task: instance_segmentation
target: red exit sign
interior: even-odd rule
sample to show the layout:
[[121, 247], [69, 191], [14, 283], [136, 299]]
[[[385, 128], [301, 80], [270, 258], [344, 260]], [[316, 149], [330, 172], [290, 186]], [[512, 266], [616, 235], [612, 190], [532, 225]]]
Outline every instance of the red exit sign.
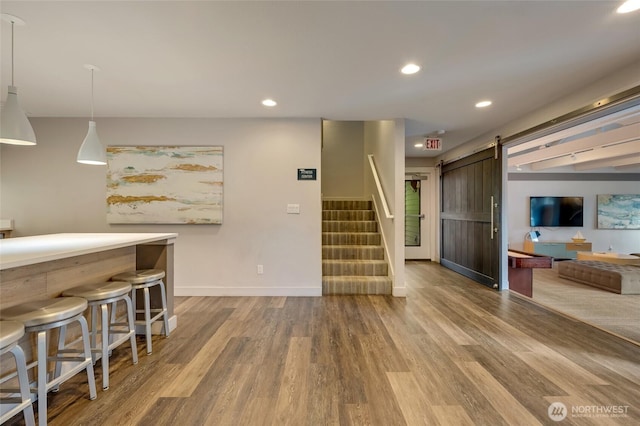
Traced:
[[442, 139], [440, 138], [424, 138], [423, 150], [438, 150], [438, 151], [442, 149]]

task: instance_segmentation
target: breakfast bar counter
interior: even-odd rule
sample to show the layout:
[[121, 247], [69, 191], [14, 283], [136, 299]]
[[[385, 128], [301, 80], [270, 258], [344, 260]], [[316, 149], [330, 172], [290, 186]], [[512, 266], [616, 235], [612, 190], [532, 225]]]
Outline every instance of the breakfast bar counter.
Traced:
[[[116, 274], [137, 269], [163, 269], [166, 273], [165, 280], [170, 329], [176, 326], [173, 298], [174, 291], [173, 272], [174, 243], [178, 234], [174, 233], [62, 233], [4, 239], [0, 239], [0, 309], [30, 301], [60, 296], [64, 290], [80, 285], [98, 281], [107, 281]], [[151, 305], [155, 305], [153, 296]]]

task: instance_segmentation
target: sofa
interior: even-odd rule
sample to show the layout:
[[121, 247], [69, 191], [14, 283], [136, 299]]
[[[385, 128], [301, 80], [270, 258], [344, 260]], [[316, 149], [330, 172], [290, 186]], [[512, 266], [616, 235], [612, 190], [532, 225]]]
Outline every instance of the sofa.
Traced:
[[620, 294], [640, 294], [640, 266], [617, 264], [599, 261], [585, 260], [574, 260], [568, 261], [558, 262], [558, 275], [562, 278], [564, 278], [584, 284]]

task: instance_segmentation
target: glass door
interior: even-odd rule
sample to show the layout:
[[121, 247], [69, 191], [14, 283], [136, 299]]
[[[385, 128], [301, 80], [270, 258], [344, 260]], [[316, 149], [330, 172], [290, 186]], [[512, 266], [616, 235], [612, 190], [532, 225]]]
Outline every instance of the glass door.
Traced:
[[425, 217], [427, 198], [424, 193], [426, 187], [423, 183], [427, 177], [406, 176], [405, 185], [405, 259], [430, 259], [428, 228], [425, 224]]

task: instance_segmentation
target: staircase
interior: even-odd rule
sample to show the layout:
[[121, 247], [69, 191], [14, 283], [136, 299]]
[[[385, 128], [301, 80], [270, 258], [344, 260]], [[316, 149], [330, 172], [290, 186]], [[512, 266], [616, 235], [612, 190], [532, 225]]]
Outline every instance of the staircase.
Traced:
[[371, 201], [327, 200], [323, 200], [322, 246], [323, 295], [340, 294], [391, 294], [392, 282], [388, 274], [388, 265], [384, 255], [384, 248], [381, 243], [381, 237]]

